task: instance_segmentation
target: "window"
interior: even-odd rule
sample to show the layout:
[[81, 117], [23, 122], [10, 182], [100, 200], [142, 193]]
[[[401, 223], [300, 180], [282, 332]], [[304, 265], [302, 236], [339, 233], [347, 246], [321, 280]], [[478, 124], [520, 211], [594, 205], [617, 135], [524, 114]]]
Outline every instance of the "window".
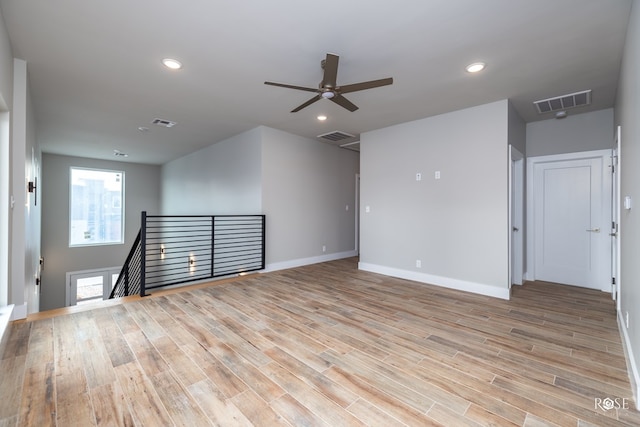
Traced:
[[71, 167], [70, 209], [70, 246], [102, 245], [107, 244], [124, 244], [124, 172]]

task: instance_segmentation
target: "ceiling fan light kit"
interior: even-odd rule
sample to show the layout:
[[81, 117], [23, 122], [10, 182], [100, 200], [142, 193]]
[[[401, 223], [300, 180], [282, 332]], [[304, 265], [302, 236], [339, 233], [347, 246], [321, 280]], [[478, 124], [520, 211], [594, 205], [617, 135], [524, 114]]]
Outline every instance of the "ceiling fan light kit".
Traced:
[[325, 59], [321, 61], [321, 67], [324, 71], [323, 78], [318, 88], [311, 88], [266, 81], [265, 84], [275, 86], [310, 92], [316, 92], [315, 96], [291, 111], [293, 113], [299, 111], [323, 98], [328, 99], [346, 109], [352, 112], [359, 108], [342, 95], [344, 94], [393, 84], [393, 78], [388, 78], [358, 83], [342, 86], [337, 86], [337, 76], [339, 56], [333, 54], [327, 53]]

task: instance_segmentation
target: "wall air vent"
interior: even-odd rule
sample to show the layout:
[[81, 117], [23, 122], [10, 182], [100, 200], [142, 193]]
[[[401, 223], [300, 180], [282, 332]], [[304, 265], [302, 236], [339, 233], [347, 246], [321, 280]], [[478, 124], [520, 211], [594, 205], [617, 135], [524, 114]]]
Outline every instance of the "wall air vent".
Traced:
[[591, 90], [583, 91], [546, 99], [533, 102], [539, 114], [549, 113], [572, 108], [584, 106], [591, 104]]
[[170, 128], [176, 125], [176, 122], [174, 122], [167, 120], [163, 119], [155, 118], [151, 123], [155, 125], [161, 126], [163, 127]]
[[340, 145], [341, 148], [348, 149], [350, 150], [359, 152], [360, 150], [360, 141], [354, 141], [356, 142], [345, 143]]

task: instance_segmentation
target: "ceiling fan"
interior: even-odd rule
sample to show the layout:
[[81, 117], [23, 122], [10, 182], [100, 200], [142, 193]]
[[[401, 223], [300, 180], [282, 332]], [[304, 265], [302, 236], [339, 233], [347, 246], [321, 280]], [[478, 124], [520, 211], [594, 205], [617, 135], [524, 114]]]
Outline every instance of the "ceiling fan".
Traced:
[[359, 108], [343, 96], [343, 94], [369, 89], [392, 84], [394, 79], [388, 78], [358, 83], [341, 86], [337, 86], [337, 76], [339, 56], [327, 52], [326, 59], [321, 61], [321, 66], [324, 70], [323, 78], [318, 88], [311, 88], [285, 84], [266, 81], [264, 84], [318, 93], [314, 97], [292, 110], [292, 113], [297, 112], [323, 98], [328, 99], [348, 110], [352, 112]]

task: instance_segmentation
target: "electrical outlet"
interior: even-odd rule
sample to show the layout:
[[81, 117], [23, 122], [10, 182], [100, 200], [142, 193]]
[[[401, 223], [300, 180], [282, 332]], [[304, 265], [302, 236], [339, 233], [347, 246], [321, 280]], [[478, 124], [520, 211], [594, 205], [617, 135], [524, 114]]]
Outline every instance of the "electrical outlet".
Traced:
[[421, 260], [416, 260], [416, 268], [421, 268]]
[[629, 326], [629, 313], [627, 310], [625, 313], [625, 319], [626, 327], [628, 330]]
[[370, 206], [366, 206], [365, 208], [365, 212], [368, 213], [370, 213]]
[[326, 252], [326, 247], [324, 244], [322, 247], [322, 252]]
[[436, 180], [439, 180], [441, 177], [441, 172], [439, 171], [435, 171], [434, 176]]
[[416, 173], [416, 181], [421, 181], [422, 177], [421, 173]]

